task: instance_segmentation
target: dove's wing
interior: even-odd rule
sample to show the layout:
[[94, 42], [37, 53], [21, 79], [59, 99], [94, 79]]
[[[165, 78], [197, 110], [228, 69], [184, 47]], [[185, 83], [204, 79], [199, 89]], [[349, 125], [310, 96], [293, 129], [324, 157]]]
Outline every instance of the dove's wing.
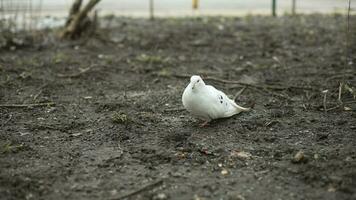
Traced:
[[237, 114], [243, 111], [247, 111], [250, 109], [248, 108], [244, 108], [240, 106], [237, 105], [234, 101], [227, 97], [227, 95], [221, 91], [216, 89], [215, 87], [208, 85], [206, 85], [209, 94], [209, 98], [211, 102], [212, 109], [211, 109], [213, 113], [210, 114], [214, 119], [219, 118], [229, 117], [233, 115]]

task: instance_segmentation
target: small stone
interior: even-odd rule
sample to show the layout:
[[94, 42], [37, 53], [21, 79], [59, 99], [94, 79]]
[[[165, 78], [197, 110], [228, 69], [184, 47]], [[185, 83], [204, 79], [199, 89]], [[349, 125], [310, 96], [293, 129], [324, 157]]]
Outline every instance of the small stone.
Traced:
[[181, 55], [177, 58], [181, 61], [186, 61], [186, 57], [183, 55]]
[[118, 191], [115, 189], [114, 189], [110, 191], [110, 193], [113, 197], [114, 196], [118, 194]]
[[34, 197], [32, 193], [27, 193], [29, 194], [26, 194], [25, 198], [26, 200], [35, 199], [32, 197]]
[[224, 26], [220, 24], [216, 27], [221, 31], [224, 30]]
[[47, 110], [46, 112], [48, 113], [51, 113], [57, 110], [56, 107], [51, 107], [48, 109]]
[[82, 135], [82, 133], [78, 132], [79, 133], [74, 133], [70, 135], [76, 137]]
[[222, 175], [227, 175], [229, 172], [225, 169], [224, 168], [221, 172]]
[[332, 186], [328, 188], [328, 192], [335, 192], [336, 190], [336, 188]]
[[245, 200], [245, 197], [240, 194], [241, 193], [235, 192], [229, 192], [228, 195], [228, 200]]
[[305, 163], [307, 162], [307, 158], [302, 150], [301, 150], [297, 152], [294, 156], [292, 160], [292, 163]]
[[168, 196], [167, 195], [163, 193], [160, 193], [156, 195], [152, 198], [155, 200], [164, 200], [168, 198]]
[[236, 157], [242, 160], [244, 160], [251, 159], [252, 155], [251, 153], [242, 151], [234, 151], [229, 154], [233, 157]]
[[317, 160], [319, 159], [319, 154], [314, 154], [314, 159]]
[[352, 111], [352, 108], [345, 106], [344, 109], [346, 111]]
[[30, 132], [20, 132], [20, 136], [25, 136], [30, 134]]
[[200, 197], [196, 194], [195, 194], [193, 199], [196, 200], [202, 200], [204, 199]]
[[349, 162], [353, 160], [351, 156], [347, 156], [345, 160], [345, 161]]

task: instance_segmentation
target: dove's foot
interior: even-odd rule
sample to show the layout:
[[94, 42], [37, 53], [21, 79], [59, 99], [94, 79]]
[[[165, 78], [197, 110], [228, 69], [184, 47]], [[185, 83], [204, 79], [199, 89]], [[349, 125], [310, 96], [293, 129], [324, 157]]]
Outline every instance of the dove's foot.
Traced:
[[209, 123], [209, 121], [207, 121], [203, 122], [203, 123], [198, 126], [200, 127], [206, 127]]

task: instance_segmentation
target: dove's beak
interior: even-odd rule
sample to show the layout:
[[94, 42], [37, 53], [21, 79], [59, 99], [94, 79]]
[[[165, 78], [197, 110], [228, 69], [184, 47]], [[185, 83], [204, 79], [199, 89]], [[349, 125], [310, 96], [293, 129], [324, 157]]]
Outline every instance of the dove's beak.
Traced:
[[196, 82], [192, 84], [192, 89], [194, 89]]

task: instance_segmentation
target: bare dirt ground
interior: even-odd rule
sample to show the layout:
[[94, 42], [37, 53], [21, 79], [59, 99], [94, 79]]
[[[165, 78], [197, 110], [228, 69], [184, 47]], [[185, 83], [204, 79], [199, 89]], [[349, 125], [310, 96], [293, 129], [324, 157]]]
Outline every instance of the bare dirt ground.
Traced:
[[[356, 81], [354, 64], [348, 65], [345, 52], [346, 24], [345, 16], [310, 15], [304, 16], [272, 18], [268, 17], [161, 19], [152, 22], [141, 19], [114, 19], [115, 28], [101, 29], [91, 38], [78, 41], [58, 41], [52, 32], [43, 31], [44, 39], [36, 42], [26, 40], [16, 47], [6, 46], [0, 51], [0, 199], [205, 199], [356, 199], [356, 114], [355, 91]], [[235, 100], [241, 105], [255, 104], [253, 111], [222, 120], [217, 120], [204, 129], [197, 126], [199, 122], [181, 108], [181, 95], [192, 74], [204, 75], [207, 84], [211, 84], [233, 96], [243, 87], [245, 91]], [[349, 41], [351, 47], [349, 53], [355, 63], [354, 35]], [[325, 105], [328, 112], [324, 111], [322, 90], [327, 90]], [[220, 80], [238, 81], [242, 84], [229, 83]], [[340, 87], [342, 102], [338, 101]]]

